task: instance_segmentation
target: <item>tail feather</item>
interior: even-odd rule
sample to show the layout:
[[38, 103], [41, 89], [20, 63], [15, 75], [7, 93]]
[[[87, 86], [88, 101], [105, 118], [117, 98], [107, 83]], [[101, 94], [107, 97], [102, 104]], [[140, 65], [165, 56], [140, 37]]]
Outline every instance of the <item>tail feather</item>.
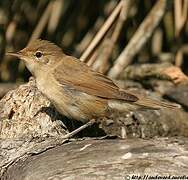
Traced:
[[132, 91], [126, 90], [124, 90], [120, 89], [123, 91], [132, 95], [136, 96], [138, 99], [137, 101], [129, 103], [138, 107], [136, 108], [153, 109], [163, 109], [163, 108], [176, 110], [182, 107], [181, 106], [181, 105], [175, 103], [167, 102], [162, 101], [146, 97], [144, 97], [144, 96]]
[[163, 109], [161, 108], [176, 109], [181, 108], [181, 106], [179, 104], [164, 102], [156, 100], [143, 97], [138, 97], [139, 100], [133, 103], [136, 104], [137, 104], [137, 105], [152, 109]]

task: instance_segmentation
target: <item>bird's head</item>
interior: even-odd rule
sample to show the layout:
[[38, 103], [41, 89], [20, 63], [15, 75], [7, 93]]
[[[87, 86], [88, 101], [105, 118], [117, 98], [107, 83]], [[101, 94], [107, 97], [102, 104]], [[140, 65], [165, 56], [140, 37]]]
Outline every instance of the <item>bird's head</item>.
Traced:
[[23, 49], [18, 52], [14, 53], [10, 52], [5, 54], [15, 56], [24, 61], [27, 67], [33, 75], [37, 75], [35, 74], [42, 69], [43, 70], [45, 70], [47, 68], [52, 68], [55, 64], [61, 60], [64, 55], [63, 51], [59, 47], [52, 43], [46, 40], [42, 40], [38, 39], [39, 40], [34, 40], [34, 41], [30, 43]]

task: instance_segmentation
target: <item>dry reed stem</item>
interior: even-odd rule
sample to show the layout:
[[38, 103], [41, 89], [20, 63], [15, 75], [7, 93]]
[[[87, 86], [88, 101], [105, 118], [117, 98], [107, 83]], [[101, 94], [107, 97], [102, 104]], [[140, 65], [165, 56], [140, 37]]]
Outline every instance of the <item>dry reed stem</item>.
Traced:
[[187, 56], [188, 52], [188, 45], [186, 44], [185, 44], [179, 48], [176, 54], [175, 61], [175, 66], [181, 67], [180, 66], [182, 65], [183, 61], [183, 55], [186, 54]]
[[[183, 28], [185, 24], [187, 19], [188, 9], [188, 0], [183, 0], [185, 1], [179, 0], [175, 0], [174, 5], [174, 6], [175, 24], [174, 22], [175, 26], [175, 37], [178, 38], [180, 34], [180, 33]], [[181, 48], [179, 49], [178, 50], [176, 54], [175, 61], [175, 65], [179, 67], [182, 65], [183, 61], [183, 52]]]
[[99, 54], [99, 52], [98, 54], [99, 48], [95, 50], [92, 54], [87, 63], [87, 65], [93, 67], [94, 64]]
[[103, 43], [107, 46], [103, 48], [104, 50], [103, 55], [99, 60], [101, 61], [97, 63], [99, 68], [95, 69], [102, 73], [105, 73], [108, 69], [110, 67], [108, 63], [110, 57], [112, 53], [119, 36], [121, 32], [123, 25], [126, 20], [128, 16], [129, 10], [130, 10], [131, 0], [121, 0], [123, 5], [116, 25], [112, 34], [111, 38], [107, 38], [105, 41], [107, 42]]
[[119, 14], [122, 7], [122, 1], [120, 1], [118, 5], [116, 7], [112, 13], [103, 25], [92, 41], [88, 47], [84, 52], [80, 58], [80, 60], [86, 62], [91, 55], [92, 53], [96, 48], [102, 40], [112, 25], [115, 21], [118, 16], [118, 14]]
[[[49, 19], [50, 15], [51, 14], [54, 1], [53, 1], [49, 2], [49, 3], [40, 19], [31, 36], [28, 42], [28, 44], [34, 40], [38, 38], [39, 38], [47, 23]], [[21, 61], [20, 60], [18, 69], [24, 69], [25, 65], [23, 61]]]
[[188, 0], [183, 0], [185, 1], [179, 0], [175, 0], [174, 4], [174, 8], [175, 22], [175, 36], [178, 37], [182, 29], [186, 22], [188, 14]]
[[29, 43], [34, 40], [38, 38], [39, 38], [47, 23], [49, 19], [51, 12], [52, 14], [52, 9], [54, 1], [50, 1], [44, 12], [39, 21], [30, 38]]
[[78, 53], [80, 53], [84, 51], [92, 40], [92, 39], [94, 35], [95, 33], [96, 35], [97, 30], [101, 27], [104, 22], [104, 18], [102, 17], [98, 17], [98, 18], [93, 27], [94, 28], [92, 28], [86, 33], [84, 37], [78, 45], [77, 44], [76, 51]]
[[6, 39], [7, 42], [11, 42], [14, 37], [17, 26], [17, 22], [14, 20], [12, 20], [7, 27], [6, 34], [5, 33]]
[[151, 47], [152, 51], [152, 54], [155, 55], [159, 55], [161, 53], [163, 44], [163, 30], [162, 32], [161, 28], [157, 28], [159, 29], [156, 29], [154, 34], [153, 34], [151, 46], [153, 47]]
[[62, 0], [55, 0], [52, 6], [52, 13], [50, 13], [50, 16], [48, 24], [48, 28], [47, 28], [49, 33], [51, 34], [56, 30], [56, 26], [57, 27], [62, 13], [62, 9], [64, 4], [64, 1]]
[[117, 78], [124, 69], [125, 68], [131, 63], [135, 55], [140, 51], [151, 36], [154, 30], [157, 26], [162, 18], [165, 12], [167, 1], [168, 0], [158, 0], [150, 12], [141, 24], [128, 44], [119, 56], [115, 62], [108, 75], [112, 78]]

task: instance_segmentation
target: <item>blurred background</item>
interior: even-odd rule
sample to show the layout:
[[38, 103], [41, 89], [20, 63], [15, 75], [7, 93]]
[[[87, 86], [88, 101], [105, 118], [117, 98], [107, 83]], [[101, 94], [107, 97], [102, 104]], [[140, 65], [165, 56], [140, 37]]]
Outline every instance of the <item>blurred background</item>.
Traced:
[[[187, 42], [188, 36], [188, 24], [187, 20], [188, 10], [188, 0], [115, 0], [24, 0], [0, 0], [0, 96], [13, 87], [28, 80], [31, 75], [22, 62], [16, 60], [12, 57], [5, 56], [5, 52], [17, 51], [23, 48], [34, 39], [40, 38], [49, 40], [61, 47], [66, 54], [72, 55], [84, 61], [94, 69], [108, 75], [112, 78], [135, 79], [140, 81], [140, 76], [148, 77], [148, 72], [151, 76], [162, 73], [160, 64], [165, 64], [164, 75], [176, 84], [187, 82], [188, 64], [186, 60], [188, 53], [188, 46]], [[142, 65], [144, 64], [155, 64], [154, 70], [160, 69], [157, 73], [149, 72], [154, 66], [150, 67], [139, 76], [139, 73], [130, 76], [130, 71], [123, 73], [130, 65]]]

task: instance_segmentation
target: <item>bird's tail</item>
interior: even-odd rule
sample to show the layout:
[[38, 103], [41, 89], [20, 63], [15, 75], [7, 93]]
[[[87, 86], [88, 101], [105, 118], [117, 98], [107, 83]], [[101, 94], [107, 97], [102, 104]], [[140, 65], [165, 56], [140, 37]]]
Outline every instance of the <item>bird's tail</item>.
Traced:
[[152, 109], [160, 109], [164, 108], [173, 109], [178, 109], [182, 107], [178, 104], [167, 102], [165, 102], [157, 100], [144, 97], [138, 96], [137, 95], [138, 99], [135, 103], [134, 101], [134, 104], [147, 108]]
[[167, 102], [162, 101], [146, 97], [135, 92], [127, 90], [126, 91], [124, 90], [125, 92], [133, 95], [137, 97], [138, 100], [132, 103], [139, 106], [141, 106], [139, 107], [146, 109], [144, 108], [151, 109], [161, 109], [165, 108], [170, 109], [176, 109], [176, 110], [182, 107], [181, 106], [181, 105], [175, 103]]

